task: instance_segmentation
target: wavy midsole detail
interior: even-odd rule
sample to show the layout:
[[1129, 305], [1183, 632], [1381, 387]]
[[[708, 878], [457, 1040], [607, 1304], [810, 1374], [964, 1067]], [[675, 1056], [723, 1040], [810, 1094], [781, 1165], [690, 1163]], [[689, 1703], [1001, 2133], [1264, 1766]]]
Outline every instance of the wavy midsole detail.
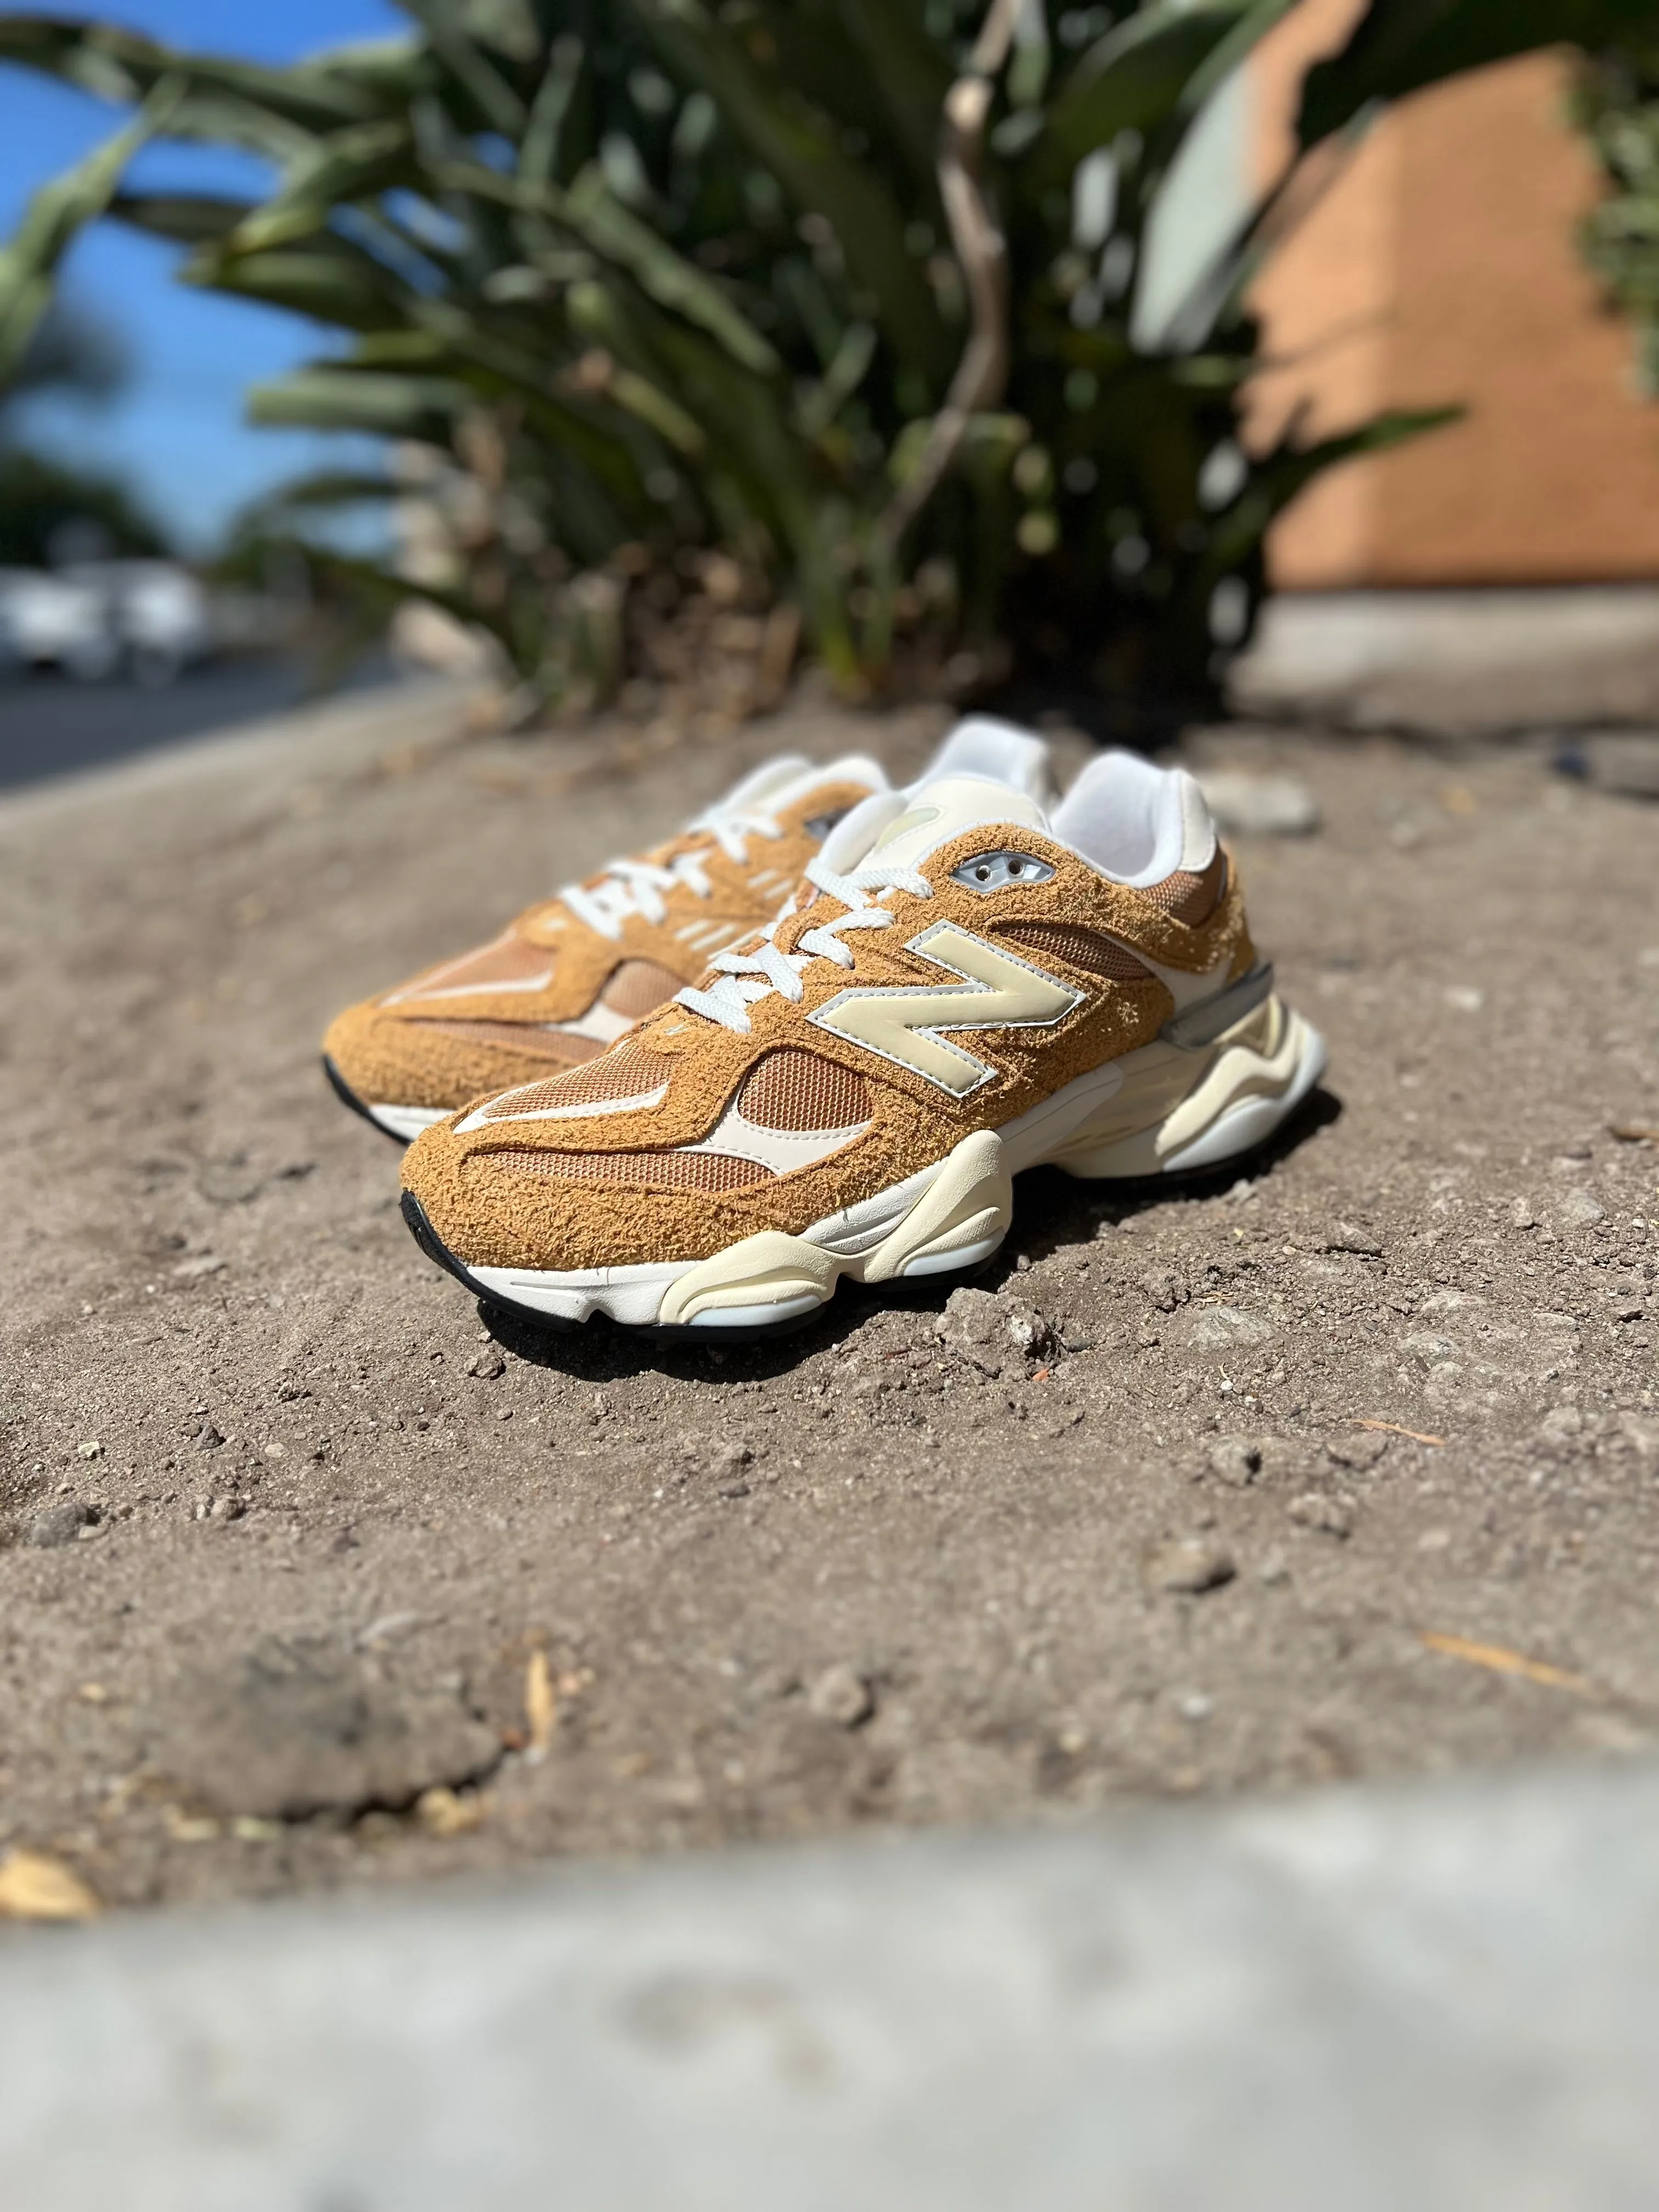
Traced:
[[1135, 1178], [1214, 1165], [1260, 1145], [1292, 1112], [1324, 1070], [1326, 1048], [1317, 1032], [1272, 994], [1249, 1001], [1243, 1015], [1205, 1043], [1189, 1047], [1160, 1039], [1081, 1077], [1000, 1129], [972, 1132], [945, 1158], [885, 1191], [823, 1218], [798, 1235], [762, 1231], [702, 1261], [568, 1271], [469, 1267], [470, 1277], [503, 1302], [577, 1322], [599, 1311], [626, 1325], [765, 1327], [808, 1313], [831, 1297], [842, 1276], [871, 1283], [972, 1266], [997, 1249], [1012, 1219], [1012, 1176], [1046, 1161], [1083, 1178]]

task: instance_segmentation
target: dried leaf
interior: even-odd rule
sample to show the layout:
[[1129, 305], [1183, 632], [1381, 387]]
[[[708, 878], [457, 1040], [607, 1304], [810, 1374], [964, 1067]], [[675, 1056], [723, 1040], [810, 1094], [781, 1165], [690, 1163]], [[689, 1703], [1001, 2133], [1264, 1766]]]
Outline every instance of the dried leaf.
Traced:
[[1586, 1677], [1531, 1658], [1510, 1650], [1437, 1632], [1419, 1631], [1419, 1639], [1427, 1650], [1494, 1671], [1515, 1676], [1544, 1686], [1567, 1690], [1579, 1695], [1600, 1695], [1596, 1686]]
[[557, 1701], [546, 1652], [538, 1649], [531, 1655], [526, 1671], [525, 1698], [530, 1752], [536, 1756], [544, 1756], [551, 1746], [557, 1714]]
[[46, 1921], [87, 1920], [96, 1917], [101, 1909], [96, 1897], [77, 1876], [58, 1861], [46, 1855], [25, 1850], [13, 1850], [0, 1863], [0, 1917]]

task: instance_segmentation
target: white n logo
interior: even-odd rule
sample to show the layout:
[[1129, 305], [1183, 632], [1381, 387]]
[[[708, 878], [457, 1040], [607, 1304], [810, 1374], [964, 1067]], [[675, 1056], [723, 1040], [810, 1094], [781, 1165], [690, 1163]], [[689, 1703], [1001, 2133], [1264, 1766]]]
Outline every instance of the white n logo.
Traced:
[[995, 1072], [981, 1060], [940, 1037], [939, 1030], [1052, 1026], [1083, 1001], [1083, 994], [1027, 962], [996, 947], [946, 921], [921, 933], [905, 947], [965, 979], [957, 985], [875, 987], [843, 990], [808, 1018], [814, 1023], [911, 1071], [955, 1096], [966, 1096]]

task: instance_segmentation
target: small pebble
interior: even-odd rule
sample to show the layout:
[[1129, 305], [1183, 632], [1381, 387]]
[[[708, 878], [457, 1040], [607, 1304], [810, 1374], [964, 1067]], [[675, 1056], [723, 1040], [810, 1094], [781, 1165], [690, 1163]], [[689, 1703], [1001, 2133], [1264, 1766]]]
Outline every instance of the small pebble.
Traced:
[[1319, 806], [1310, 787], [1299, 777], [1280, 774], [1258, 774], [1234, 769], [1201, 772], [1197, 779], [1213, 820], [1224, 831], [1255, 836], [1307, 836], [1318, 830], [1321, 820]]
[[1260, 1441], [1248, 1437], [1232, 1436], [1222, 1438], [1212, 1447], [1207, 1458], [1210, 1469], [1218, 1478], [1233, 1486], [1244, 1487], [1251, 1484], [1262, 1468], [1263, 1456]]
[[483, 1379], [497, 1379], [504, 1374], [507, 1364], [500, 1352], [492, 1348], [477, 1353], [467, 1363], [466, 1371], [469, 1375]]
[[1243, 1309], [1222, 1304], [1196, 1310], [1187, 1332], [1187, 1342], [1194, 1350], [1217, 1350], [1238, 1346], [1250, 1346], [1267, 1341], [1277, 1334], [1273, 1324], [1264, 1317]]
[[1058, 1349], [1058, 1343], [1053, 1326], [1046, 1317], [1034, 1309], [1023, 1304], [1016, 1304], [1007, 1313], [1005, 1324], [1006, 1334], [1012, 1344], [1029, 1358], [1038, 1359], [1048, 1357]]
[[1177, 1539], [1156, 1547], [1146, 1553], [1142, 1564], [1143, 1578], [1150, 1590], [1166, 1593], [1201, 1594], [1220, 1587], [1233, 1580], [1237, 1573], [1237, 1564], [1227, 1548], [1204, 1537]]
[[1170, 1313], [1189, 1302], [1190, 1288], [1182, 1277], [1171, 1269], [1164, 1268], [1151, 1270], [1141, 1278], [1140, 1286], [1151, 1304], [1158, 1311]]
[[1354, 1522], [1353, 1509], [1347, 1501], [1322, 1492], [1308, 1492], [1291, 1501], [1287, 1510], [1291, 1519], [1303, 1526], [1344, 1540], [1352, 1534]]
[[869, 1717], [875, 1706], [870, 1683], [848, 1662], [838, 1662], [823, 1670], [813, 1681], [808, 1692], [808, 1708], [820, 1720], [851, 1729]]
[[30, 1546], [40, 1548], [52, 1548], [75, 1541], [87, 1519], [86, 1509], [76, 1500], [63, 1499], [44, 1508], [28, 1522], [25, 1539]]
[[1591, 1227], [1605, 1219], [1605, 1210], [1586, 1189], [1571, 1190], [1564, 1197], [1556, 1209], [1556, 1219], [1559, 1225], [1570, 1230]]

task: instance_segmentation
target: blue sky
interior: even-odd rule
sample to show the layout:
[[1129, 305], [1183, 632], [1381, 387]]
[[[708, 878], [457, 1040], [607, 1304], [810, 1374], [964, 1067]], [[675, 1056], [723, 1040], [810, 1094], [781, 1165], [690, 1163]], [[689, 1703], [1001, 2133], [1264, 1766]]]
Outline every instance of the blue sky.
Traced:
[[[34, 410], [27, 430], [42, 445], [118, 465], [136, 479], [153, 507], [191, 546], [207, 546], [231, 513], [268, 485], [340, 450], [337, 443], [303, 433], [250, 428], [242, 420], [242, 394], [249, 383], [274, 375], [328, 346], [329, 338], [303, 320], [179, 286], [172, 278], [176, 251], [106, 222], [82, 238], [72, 253], [66, 289], [85, 309], [111, 316], [133, 361], [131, 384], [112, 405], [94, 411], [58, 404]], [[108, 8], [33, 0], [33, 11], [66, 16], [100, 15], [172, 44], [276, 62], [296, 58], [325, 46], [394, 33], [409, 26], [388, 0], [117, 0]], [[31, 191], [90, 149], [118, 124], [120, 112], [29, 72], [0, 65], [0, 234], [9, 234]], [[132, 180], [150, 189], [258, 189], [259, 165], [199, 148], [152, 148], [134, 166]]]

